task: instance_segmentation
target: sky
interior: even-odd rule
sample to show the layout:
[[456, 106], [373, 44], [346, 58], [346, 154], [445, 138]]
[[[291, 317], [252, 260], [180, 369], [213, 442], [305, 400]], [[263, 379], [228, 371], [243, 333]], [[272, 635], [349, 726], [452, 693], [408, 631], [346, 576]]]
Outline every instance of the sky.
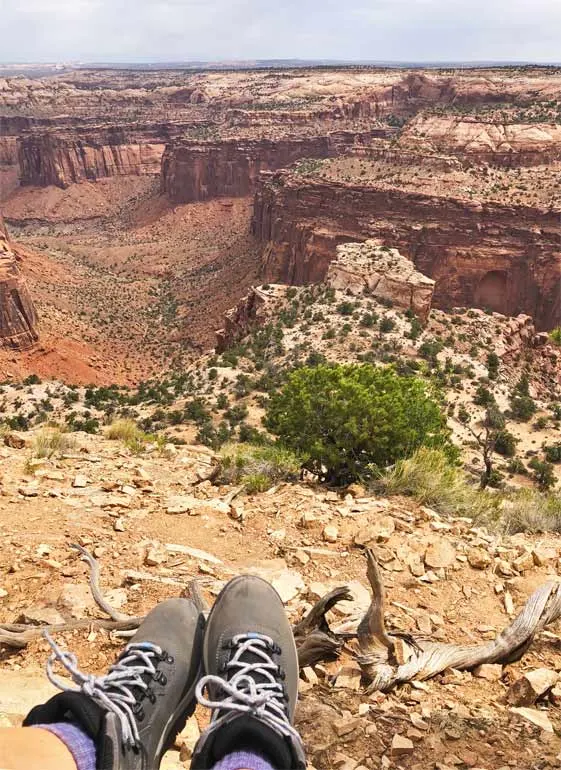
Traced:
[[2, 43], [0, 58], [4, 63], [35, 62], [152, 62], [269, 59], [318, 59], [425, 62], [448, 61], [533, 61], [543, 63], [561, 61], [561, 0], [0, 0]]

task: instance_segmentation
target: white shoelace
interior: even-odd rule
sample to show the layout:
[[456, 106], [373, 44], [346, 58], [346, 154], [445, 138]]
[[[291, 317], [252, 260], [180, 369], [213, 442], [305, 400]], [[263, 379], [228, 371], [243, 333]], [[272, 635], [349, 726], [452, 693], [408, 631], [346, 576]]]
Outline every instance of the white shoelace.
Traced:
[[[290, 723], [286, 708], [284, 687], [278, 680], [278, 667], [270, 655], [275, 646], [273, 639], [261, 634], [249, 633], [233, 636], [232, 643], [235, 653], [226, 665], [226, 671], [236, 671], [229, 681], [217, 675], [208, 675], [200, 679], [196, 688], [196, 697], [200, 704], [213, 710], [212, 721], [218, 720], [223, 712], [236, 711], [257, 716], [274, 730], [286, 736], [292, 736], [299, 739], [299, 734]], [[227, 695], [223, 700], [211, 700], [203, 695], [203, 690], [211, 685]], [[260, 661], [248, 663], [241, 659], [248, 653]], [[263, 680], [256, 682], [256, 676]]]
[[[127, 645], [119, 661], [111, 666], [107, 674], [99, 677], [81, 672], [75, 655], [60, 648], [46, 632], [45, 637], [54, 652], [47, 661], [46, 670], [50, 682], [62, 691], [81, 692], [88, 696], [103, 708], [115, 714], [121, 726], [123, 744], [128, 747], [134, 747], [140, 745], [140, 739], [137, 722], [132, 708], [138, 701], [130, 690], [133, 686], [145, 691], [149, 686], [141, 677], [146, 674], [155, 675], [157, 671], [152, 659], [163, 654], [161, 648], [150, 643], [139, 643]], [[53, 669], [57, 660], [67, 670], [77, 687], [73, 688], [53, 673]]]

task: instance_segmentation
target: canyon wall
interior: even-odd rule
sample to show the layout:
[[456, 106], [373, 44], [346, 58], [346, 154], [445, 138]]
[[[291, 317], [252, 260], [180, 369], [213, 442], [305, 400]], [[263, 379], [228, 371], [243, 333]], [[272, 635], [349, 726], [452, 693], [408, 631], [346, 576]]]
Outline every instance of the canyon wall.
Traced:
[[0, 216], [0, 347], [22, 350], [29, 348], [38, 340], [37, 325], [38, 321], [35, 309], [27, 287], [19, 269], [17, 257], [12, 248], [3, 221]]
[[263, 280], [299, 284], [323, 281], [339, 244], [374, 239], [377, 243], [397, 248], [405, 256], [412, 260], [419, 271], [435, 280], [434, 305], [446, 309], [456, 306], [477, 306], [510, 315], [525, 313], [534, 317], [538, 329], [547, 329], [559, 324], [561, 316], [561, 211], [460, 200], [398, 190], [385, 190], [337, 182], [325, 182], [281, 171], [262, 175], [256, 191], [252, 231], [264, 244], [262, 270]]
[[549, 164], [561, 159], [561, 125], [553, 123], [502, 123], [495, 120], [484, 120], [474, 117], [422, 115], [417, 117], [407, 125], [400, 138], [400, 147], [409, 148], [417, 152], [425, 151], [457, 155], [469, 162], [483, 162], [502, 167], [532, 166]]
[[21, 185], [42, 186], [55, 185], [64, 189], [75, 182], [94, 181], [100, 178], [124, 175], [159, 175], [163, 153], [167, 142], [182, 132], [186, 126], [172, 123], [142, 125], [89, 127], [83, 125], [75, 129], [68, 130], [30, 131], [20, 136], [17, 141], [17, 151]]
[[237, 139], [207, 142], [178, 140], [167, 146], [162, 161], [161, 189], [171, 201], [178, 203], [202, 201], [218, 197], [238, 197], [254, 193], [259, 173], [279, 169], [305, 158], [321, 159], [334, 156], [355, 145], [365, 143], [372, 139], [372, 132], [357, 133], [341, 131], [321, 136], [295, 138], [291, 137], [276, 140], [262, 139]]

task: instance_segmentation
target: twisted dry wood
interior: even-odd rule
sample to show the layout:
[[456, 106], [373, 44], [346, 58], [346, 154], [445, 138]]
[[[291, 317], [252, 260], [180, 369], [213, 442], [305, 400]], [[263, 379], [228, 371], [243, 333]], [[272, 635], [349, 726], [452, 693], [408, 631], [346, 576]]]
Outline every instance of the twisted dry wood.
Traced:
[[[380, 619], [384, 613], [383, 594], [379, 570], [369, 570], [368, 575], [373, 593], [379, 592], [378, 599], [374, 598], [370, 608], [359, 629], [360, 654], [358, 659], [371, 690], [388, 690], [398, 684], [414, 680], [423, 680], [433, 677], [448, 668], [468, 670], [485, 663], [509, 663], [521, 658], [541, 630], [561, 617], [561, 582], [551, 581], [544, 584], [533, 593], [517, 617], [491, 642], [480, 645], [455, 645], [417, 639], [411, 644], [404, 644], [405, 661], [400, 663], [394, 659], [384, 637], [384, 624]], [[372, 553], [368, 552], [369, 567], [375, 561]]]
[[[540, 631], [561, 617], [561, 581], [551, 581], [544, 584], [533, 593], [519, 614], [493, 641], [480, 645], [460, 645], [440, 643], [388, 632], [385, 623], [385, 594], [381, 572], [371, 551], [367, 550], [367, 575], [373, 594], [371, 605], [359, 626], [357, 634], [360, 650], [357, 658], [370, 690], [387, 690], [403, 682], [428, 679], [449, 668], [468, 670], [484, 663], [510, 663], [522, 657]], [[85, 549], [77, 547], [90, 566], [90, 586], [96, 603], [112, 619], [81, 619], [58, 625], [32, 627], [21, 624], [0, 624], [0, 645], [21, 649], [47, 631], [54, 633], [78, 629], [99, 628], [130, 635], [136, 630], [142, 621], [143, 617], [127, 617], [113, 609], [103, 597], [99, 587], [99, 564]], [[336, 634], [330, 629], [325, 616], [339, 601], [350, 601], [352, 597], [347, 587], [339, 587], [322, 597], [293, 629], [301, 668], [339, 656], [345, 641], [353, 634]], [[189, 594], [201, 611], [207, 612], [207, 607], [195, 580], [189, 586]], [[397, 640], [400, 640], [400, 660], [396, 654]]]
[[126, 635], [132, 635], [142, 622], [143, 617], [131, 617], [119, 612], [109, 604], [102, 594], [99, 583], [100, 567], [96, 559], [85, 549], [78, 544], [70, 546], [81, 554], [88, 563], [90, 569], [89, 582], [92, 595], [96, 603], [100, 608], [110, 619], [80, 619], [61, 624], [34, 626], [22, 624], [6, 624], [0, 625], [0, 645], [12, 648], [23, 649], [32, 641], [43, 636], [46, 630], [50, 634], [80, 629], [103, 629]]

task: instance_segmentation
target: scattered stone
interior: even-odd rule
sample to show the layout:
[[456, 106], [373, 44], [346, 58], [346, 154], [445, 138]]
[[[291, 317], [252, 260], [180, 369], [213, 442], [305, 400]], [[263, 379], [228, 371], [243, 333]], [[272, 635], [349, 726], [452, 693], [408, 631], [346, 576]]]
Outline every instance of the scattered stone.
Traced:
[[20, 622], [36, 625], [56, 625], [65, 623], [65, 619], [54, 607], [45, 607], [31, 606], [33, 607], [26, 608], [21, 617]]
[[125, 522], [123, 518], [122, 517], [118, 517], [118, 518], [114, 520], [113, 527], [114, 531], [120, 532], [124, 532], [125, 530]]
[[409, 570], [414, 577], [422, 577], [425, 573], [425, 568], [422, 560], [419, 554], [412, 554], [408, 561]]
[[355, 535], [354, 540], [355, 544], [361, 546], [367, 546], [375, 542], [386, 542], [395, 531], [395, 520], [390, 516], [381, 516], [375, 520], [373, 524], [363, 528]]
[[514, 559], [513, 565], [515, 569], [519, 572], [524, 572], [529, 570], [534, 567], [534, 559], [530, 551], [526, 551], [515, 560]]
[[478, 547], [473, 547], [468, 550], [467, 555], [468, 562], [473, 569], [486, 569], [492, 562], [492, 557], [485, 549]]
[[515, 610], [514, 603], [510, 592], [505, 591], [503, 599], [506, 613], [510, 616], [514, 615]]
[[415, 713], [410, 713], [410, 719], [413, 725], [417, 730], [428, 731], [429, 729], [429, 724], [419, 715]]
[[431, 570], [436, 570], [448, 567], [452, 565], [456, 558], [456, 550], [447, 540], [439, 539], [427, 547], [424, 557], [424, 562]]
[[484, 679], [488, 681], [499, 681], [503, 675], [502, 665], [498, 664], [482, 664], [473, 669], [473, 674], [475, 677]]
[[391, 745], [391, 757], [398, 757], [412, 754], [414, 751], [414, 743], [408, 738], [399, 734], [394, 734]]
[[342, 737], [348, 735], [363, 724], [363, 720], [359, 717], [352, 717], [348, 718], [344, 718], [333, 722], [333, 728], [338, 737]]
[[506, 697], [509, 704], [516, 706], [531, 706], [557, 684], [559, 680], [559, 675], [555, 670], [544, 668], [540, 668], [528, 672], [510, 686]]
[[71, 584], [69, 583], [64, 585], [58, 600], [58, 605], [63, 608], [67, 609], [74, 618], [80, 618], [95, 611], [97, 606], [91, 594], [89, 586], [84, 584], [79, 583]]
[[298, 573], [287, 569], [283, 571], [270, 581], [278, 593], [281, 599], [285, 604], [296, 598], [305, 587], [302, 576]]
[[78, 474], [74, 479], [72, 485], [75, 488], [84, 488], [88, 485], [88, 480], [86, 476]]
[[333, 543], [337, 542], [338, 536], [338, 528], [334, 525], [327, 525], [323, 531], [323, 538], [326, 542]]
[[532, 557], [535, 565], [539, 567], [544, 566], [556, 560], [558, 555], [557, 549], [553, 547], [549, 547], [542, 545], [537, 545], [532, 551]]
[[149, 566], [157, 566], [165, 563], [168, 559], [168, 551], [165, 546], [164, 546], [159, 543], [155, 543], [148, 547], [145, 557], [144, 563]]
[[550, 733], [554, 733], [554, 728], [547, 714], [543, 711], [531, 708], [521, 707], [514, 707], [510, 709], [512, 713], [518, 714], [520, 716], [524, 719], [530, 722], [544, 731]]
[[353, 690], [358, 692], [360, 690], [361, 676], [361, 671], [358, 666], [343, 666], [336, 679], [335, 683], [335, 687]]
[[32, 484], [28, 484], [30, 485], [19, 487], [18, 491], [21, 495], [28, 498], [35, 497], [39, 496], [39, 490], [37, 486]]
[[318, 677], [316, 673], [312, 667], [306, 666], [301, 671], [301, 677], [308, 683], [312, 685], [316, 685], [319, 681]]
[[198, 560], [206, 561], [210, 563], [218, 565], [222, 564], [221, 560], [209, 553], [199, 549], [177, 544], [166, 544], [166, 550], [171, 553], [177, 553], [186, 555]]
[[294, 554], [294, 558], [303, 566], [307, 565], [310, 560], [310, 556], [304, 550], [298, 549]]
[[14, 431], [10, 431], [4, 435], [4, 444], [11, 448], [18, 449], [22, 449], [31, 446], [32, 441], [31, 437]]

